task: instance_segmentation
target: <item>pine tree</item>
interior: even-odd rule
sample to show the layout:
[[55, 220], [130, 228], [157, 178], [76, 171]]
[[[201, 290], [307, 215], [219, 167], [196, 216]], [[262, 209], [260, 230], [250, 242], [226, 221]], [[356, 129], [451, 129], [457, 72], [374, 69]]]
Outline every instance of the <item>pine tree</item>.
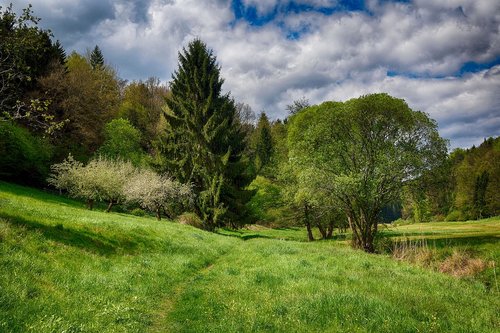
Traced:
[[197, 39], [191, 42], [179, 55], [179, 66], [173, 77], [171, 84], [171, 97], [167, 101], [169, 109], [164, 114], [169, 124], [164, 152], [169, 170], [181, 181], [192, 183], [197, 194], [196, 210], [202, 219], [205, 230], [210, 230], [229, 221], [233, 224], [245, 216], [245, 202], [249, 200], [251, 193], [243, 189], [251, 180], [244, 173], [247, 168], [240, 156], [245, 147], [244, 135], [236, 118], [236, 110], [234, 102], [228, 94], [222, 94], [223, 80], [220, 76], [220, 69], [213, 54], [202, 41]]
[[273, 147], [270, 122], [266, 114], [262, 112], [259, 118], [257, 126], [256, 135], [256, 164], [257, 170], [261, 170], [264, 167], [269, 164], [272, 155]]
[[52, 50], [53, 48], [54, 57], [60, 64], [64, 64], [67, 56], [65, 51], [62, 45], [58, 39], [54, 45], [53, 44]]
[[99, 47], [98, 48], [97, 44], [91, 53], [90, 58], [90, 63], [92, 67], [94, 70], [100, 68], [102, 68], [104, 65], [104, 58], [102, 53]]

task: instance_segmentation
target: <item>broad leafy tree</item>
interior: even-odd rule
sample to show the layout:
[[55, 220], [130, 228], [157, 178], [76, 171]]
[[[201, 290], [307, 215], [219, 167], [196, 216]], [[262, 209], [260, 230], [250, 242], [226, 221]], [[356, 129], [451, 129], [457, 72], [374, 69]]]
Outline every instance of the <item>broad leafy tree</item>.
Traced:
[[165, 105], [165, 100], [169, 93], [167, 87], [161, 84], [160, 79], [151, 77], [144, 81], [134, 81], [130, 83], [124, 88], [122, 100], [119, 109], [118, 116], [127, 120], [137, 129], [141, 132], [141, 146], [147, 151], [151, 153], [156, 152], [158, 138], [165, 131], [165, 121], [162, 115], [162, 110]]
[[168, 125], [164, 155], [168, 161], [168, 167], [180, 181], [193, 184], [197, 199], [195, 207], [202, 220], [205, 229], [212, 230], [217, 226], [226, 223], [237, 223], [245, 217], [246, 212], [244, 204], [252, 194], [244, 189], [251, 179], [245, 174], [246, 166], [241, 158], [244, 147], [244, 134], [237, 119], [235, 104], [229, 95], [222, 92], [223, 80], [220, 76], [220, 69], [213, 54], [202, 41], [197, 39], [191, 42], [179, 55], [179, 66], [174, 75], [171, 84], [171, 97], [167, 100], [168, 108], [165, 114]]
[[138, 204], [143, 208], [155, 213], [158, 220], [161, 220], [162, 214], [166, 214], [168, 218], [173, 218], [191, 205], [193, 195], [191, 187], [186, 184], [182, 184], [165, 175], [160, 175], [150, 170], [138, 170], [130, 179], [124, 189], [124, 195], [127, 201]]
[[62, 162], [51, 166], [52, 173], [48, 179], [48, 183], [58, 189], [67, 191], [70, 196], [86, 200], [88, 209], [92, 209], [95, 201], [102, 201], [108, 204], [106, 211], [109, 212], [114, 205], [122, 203], [124, 199], [124, 189], [129, 179], [133, 176], [135, 169], [130, 162], [125, 162], [102, 157], [95, 158], [85, 165], [69, 156]]
[[123, 119], [119, 119], [115, 119], [106, 124], [104, 130], [105, 140], [102, 146], [98, 149], [97, 154], [114, 159], [120, 159], [131, 162], [135, 165], [139, 165], [144, 155], [140, 144], [141, 142], [141, 132], [132, 126], [128, 120]]
[[30, 6], [23, 10], [22, 14], [18, 16], [10, 6], [3, 10], [0, 5], [0, 120], [9, 118], [38, 129], [51, 130], [57, 125], [53, 120], [53, 116], [47, 112], [47, 107], [51, 101], [46, 99], [41, 100], [28, 94], [35, 89], [38, 78], [48, 73], [53, 62], [64, 63], [64, 52], [59, 42], [54, 44], [51, 39], [52, 35], [49, 30], [43, 30], [38, 27], [39, 18], [34, 16]]
[[323, 193], [327, 193], [346, 215], [353, 234], [353, 246], [369, 252], [374, 252], [374, 241], [381, 212], [384, 207], [399, 198], [401, 188], [404, 183], [418, 177], [444, 159], [446, 155], [446, 142], [438, 136], [436, 123], [428, 117], [425, 113], [411, 110], [403, 100], [394, 98], [386, 94], [373, 94], [350, 100], [344, 103], [327, 102], [315, 107], [308, 108], [296, 114], [291, 120], [289, 135], [290, 160], [300, 182], [307, 184], [306, 189], [321, 189]]

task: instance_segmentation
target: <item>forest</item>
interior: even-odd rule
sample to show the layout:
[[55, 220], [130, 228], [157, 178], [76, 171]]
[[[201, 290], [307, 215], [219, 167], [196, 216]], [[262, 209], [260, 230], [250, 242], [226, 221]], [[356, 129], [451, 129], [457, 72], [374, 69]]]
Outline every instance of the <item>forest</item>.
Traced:
[[382, 92], [364, 95], [344, 101], [325, 101], [316, 105], [299, 95], [289, 101], [282, 119], [274, 119], [264, 110], [255, 110], [243, 101], [238, 101], [227, 91], [215, 50], [199, 38], [192, 38], [178, 53], [178, 63], [169, 83], [154, 77], [132, 81], [125, 81], [98, 45], [89, 45], [86, 53], [67, 52], [50, 30], [42, 29], [30, 5], [19, 14], [10, 7], [0, 9], [0, 332], [497, 332], [500, 326], [498, 277], [500, 221], [500, 137], [485, 138], [481, 145], [450, 150], [450, 143], [440, 135], [437, 122], [424, 112], [412, 109], [405, 100]]
[[344, 102], [327, 102], [313, 106], [303, 97], [290, 102], [286, 119], [270, 120], [264, 110], [257, 114], [245, 103], [236, 101], [223, 90], [223, 79], [214, 52], [199, 39], [192, 40], [179, 54], [179, 65], [170, 83], [164, 84], [157, 78], [129, 82], [118, 77], [116, 69], [108, 63], [97, 45], [84, 54], [73, 53], [66, 55], [63, 46], [48, 31], [37, 27], [38, 20], [28, 6], [19, 17], [9, 6], [1, 14], [1, 144], [0, 175], [2, 179], [43, 188], [52, 188], [84, 200], [91, 210], [94, 202], [106, 202], [108, 210], [143, 211], [174, 218], [184, 213], [188, 220], [209, 231], [224, 226], [235, 228], [254, 223], [270, 226], [306, 225], [310, 241], [314, 239], [311, 229], [318, 227], [323, 239], [331, 237], [334, 228], [353, 230], [353, 245], [372, 253], [378, 223], [399, 218], [416, 222], [479, 219], [500, 214], [500, 138], [488, 138], [478, 147], [447, 152], [447, 142], [438, 135], [436, 122], [422, 112], [411, 110], [404, 101], [385, 94], [366, 95]]

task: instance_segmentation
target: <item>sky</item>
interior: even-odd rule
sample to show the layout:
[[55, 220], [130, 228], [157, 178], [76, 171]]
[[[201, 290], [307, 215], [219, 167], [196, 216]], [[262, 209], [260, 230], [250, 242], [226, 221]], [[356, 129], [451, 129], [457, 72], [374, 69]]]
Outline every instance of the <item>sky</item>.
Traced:
[[[405, 100], [412, 109], [426, 112], [438, 122], [440, 134], [450, 140], [450, 148], [477, 146], [487, 137], [500, 136], [500, 0], [424, 0], [402, 1], [374, 0], [232, 0], [117, 0], [16, 0], [14, 7], [18, 13], [30, 2], [36, 16], [41, 18], [40, 27], [51, 29], [55, 38], [60, 40], [68, 54], [74, 50], [80, 53], [99, 45], [107, 62], [116, 68], [120, 77], [129, 80], [137, 80], [155, 76], [168, 83], [177, 65], [178, 52], [194, 38], [201, 38], [215, 54], [225, 80], [224, 87], [236, 101], [248, 104], [257, 113], [264, 111], [273, 119], [287, 117], [286, 105], [305, 97], [312, 105], [329, 100], [342, 101], [372, 93], [383, 92]], [[5, 7], [10, 1], [0, 0], [0, 6]]]

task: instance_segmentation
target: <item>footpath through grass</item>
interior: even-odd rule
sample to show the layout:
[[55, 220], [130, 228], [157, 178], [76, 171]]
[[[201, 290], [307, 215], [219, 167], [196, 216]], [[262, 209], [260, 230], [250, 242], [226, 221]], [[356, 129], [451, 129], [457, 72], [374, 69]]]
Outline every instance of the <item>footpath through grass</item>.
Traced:
[[328, 242], [310, 243], [251, 237], [247, 240], [208, 233], [174, 223], [113, 213], [89, 212], [76, 202], [34, 190], [0, 182], [0, 332], [311, 332], [496, 332], [500, 326], [498, 315], [500, 301], [481, 284], [461, 280], [377, 255], [370, 255]]

